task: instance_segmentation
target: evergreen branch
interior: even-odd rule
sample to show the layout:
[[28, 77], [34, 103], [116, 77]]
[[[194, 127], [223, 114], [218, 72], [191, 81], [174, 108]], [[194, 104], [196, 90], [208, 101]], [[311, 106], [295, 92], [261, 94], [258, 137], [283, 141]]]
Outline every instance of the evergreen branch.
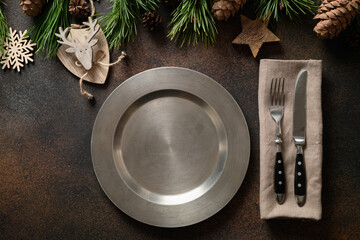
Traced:
[[258, 6], [256, 10], [258, 18], [275, 20], [277, 22], [282, 21], [286, 16], [292, 21], [296, 22], [300, 22], [302, 15], [310, 14], [314, 14], [315, 2], [311, 0], [257, 0], [255, 4]]
[[[5, 16], [2, 11], [1, 6], [0, 7], [0, 58], [4, 52], [4, 42], [8, 35], [9, 29], [7, 21]], [[1, 4], [2, 4], [1, 0], [0, 3]]]
[[43, 12], [36, 20], [34, 25], [28, 30], [31, 35], [31, 39], [37, 44], [37, 49], [36, 53], [45, 53], [47, 58], [55, 56], [59, 45], [55, 33], [59, 31], [59, 27], [65, 28], [69, 26], [68, 11], [69, 0], [53, 0], [48, 3], [45, 7]]
[[130, 41], [134, 33], [137, 34], [137, 30], [136, 26], [137, 22], [141, 19], [141, 11], [153, 11], [158, 7], [159, 0], [109, 0], [113, 4], [110, 13], [105, 14], [100, 17], [99, 21], [103, 28], [103, 31], [109, 43], [110, 49], [118, 48], [126, 42]]
[[214, 44], [216, 41], [217, 31], [214, 20], [211, 13], [211, 5], [212, 1], [206, 0], [182, 0], [172, 14], [172, 19], [169, 25], [172, 27], [168, 35], [168, 37], [176, 42], [177, 40], [181, 39], [180, 48], [186, 43], [190, 44], [192, 42], [197, 45], [199, 39], [201, 39], [206, 45], [210, 44]]

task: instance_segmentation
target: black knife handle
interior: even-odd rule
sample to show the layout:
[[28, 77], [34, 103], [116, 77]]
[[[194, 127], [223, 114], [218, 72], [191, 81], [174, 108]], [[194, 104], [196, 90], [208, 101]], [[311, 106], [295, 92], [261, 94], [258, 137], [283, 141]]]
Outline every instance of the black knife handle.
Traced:
[[302, 196], [306, 195], [306, 175], [304, 163], [304, 158], [302, 153], [297, 153], [296, 159], [295, 174], [295, 180], [294, 187], [295, 195]]
[[274, 176], [274, 189], [276, 194], [285, 194], [285, 179], [284, 166], [282, 154], [281, 152], [277, 152], [276, 154], [276, 158]]

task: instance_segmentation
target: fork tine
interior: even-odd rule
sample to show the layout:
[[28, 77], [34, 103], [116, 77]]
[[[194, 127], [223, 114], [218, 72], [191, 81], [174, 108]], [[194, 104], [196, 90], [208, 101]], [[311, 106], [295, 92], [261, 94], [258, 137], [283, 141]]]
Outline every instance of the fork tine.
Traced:
[[280, 88], [281, 78], [279, 78], [277, 82], [276, 96], [276, 100], [275, 105], [278, 106], [280, 105], [280, 93], [281, 95]]
[[280, 79], [278, 78], [276, 78], [275, 87], [275, 100], [274, 105], [277, 106], [279, 101], [279, 92], [278, 88], [279, 88]]
[[273, 95], [274, 97], [273, 91], [273, 87], [274, 77], [271, 82], [270, 91], [270, 104], [273, 105]]
[[281, 94], [282, 94], [281, 104], [283, 107], [285, 98], [284, 87], [284, 83], [285, 79], [283, 77], [282, 79], [282, 90]]
[[275, 105], [280, 106], [281, 104], [281, 97], [282, 99], [281, 92], [281, 78], [279, 78], [277, 93], [277, 104]]
[[273, 106], [284, 106], [285, 99], [284, 86], [285, 78], [274, 78], [271, 80], [270, 93], [270, 104]]

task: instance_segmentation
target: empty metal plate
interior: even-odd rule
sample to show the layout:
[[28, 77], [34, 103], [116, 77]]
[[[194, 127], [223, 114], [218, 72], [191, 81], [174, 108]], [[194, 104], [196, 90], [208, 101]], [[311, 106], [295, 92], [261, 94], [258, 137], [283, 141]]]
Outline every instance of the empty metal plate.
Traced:
[[123, 83], [110, 95], [101, 108], [95, 122], [92, 135], [92, 159], [96, 175], [104, 191], [114, 204], [128, 215], [142, 222], [152, 225], [164, 227], [179, 227], [193, 224], [210, 217], [227, 204], [237, 191], [243, 180], [248, 166], [250, 151], [250, 142], [248, 128], [241, 110], [233, 98], [223, 87], [207, 76], [189, 69], [170, 67], [152, 69], [138, 74]]

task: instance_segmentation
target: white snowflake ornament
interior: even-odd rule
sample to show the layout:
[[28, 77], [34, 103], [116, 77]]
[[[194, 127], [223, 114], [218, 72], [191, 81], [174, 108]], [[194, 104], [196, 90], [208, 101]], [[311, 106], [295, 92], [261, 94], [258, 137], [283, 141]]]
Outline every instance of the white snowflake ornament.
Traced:
[[2, 61], [0, 63], [3, 64], [2, 69], [8, 68], [17, 69], [18, 72], [20, 72], [20, 68], [24, 66], [24, 63], [28, 65], [28, 62], [33, 62], [32, 55], [33, 48], [37, 43], [32, 43], [30, 39], [29, 40], [27, 35], [26, 37], [27, 29], [23, 34], [20, 30], [18, 34], [17, 31], [13, 31], [12, 28], [9, 28], [10, 32], [10, 36], [5, 39], [4, 46], [5, 52], [2, 57]]

